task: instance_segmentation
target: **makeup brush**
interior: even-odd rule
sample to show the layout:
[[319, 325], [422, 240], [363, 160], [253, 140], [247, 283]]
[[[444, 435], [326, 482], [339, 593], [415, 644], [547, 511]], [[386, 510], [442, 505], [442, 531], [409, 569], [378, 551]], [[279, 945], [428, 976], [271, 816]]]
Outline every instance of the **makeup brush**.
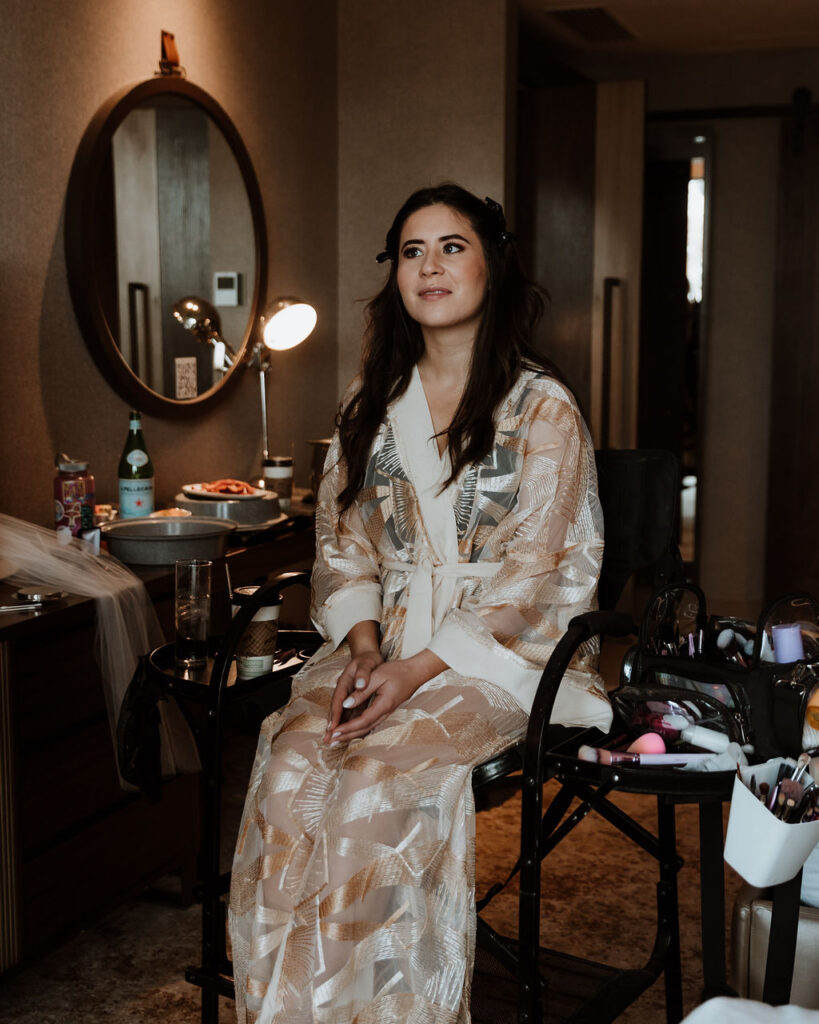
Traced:
[[808, 768], [811, 761], [810, 755], [803, 753], [799, 755], [796, 767], [791, 777], [790, 781], [798, 781]]
[[662, 753], [644, 753], [616, 751], [584, 745], [579, 748], [577, 755], [579, 760], [608, 765], [662, 766], [671, 767], [700, 762], [714, 756], [710, 754]]
[[801, 802], [804, 792], [804, 788], [797, 780], [786, 778], [781, 781], [777, 801], [776, 816], [784, 820], [788, 821], [796, 806]]

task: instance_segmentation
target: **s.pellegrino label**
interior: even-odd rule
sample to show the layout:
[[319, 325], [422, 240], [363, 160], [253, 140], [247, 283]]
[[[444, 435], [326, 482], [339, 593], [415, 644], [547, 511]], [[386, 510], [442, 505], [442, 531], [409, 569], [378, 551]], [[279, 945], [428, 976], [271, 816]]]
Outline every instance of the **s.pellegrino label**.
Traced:
[[133, 410], [130, 415], [129, 430], [118, 467], [119, 487], [120, 518], [131, 518], [150, 515], [154, 510], [154, 469], [144, 440], [140, 413]]
[[119, 483], [119, 490], [120, 518], [132, 518], [150, 515], [154, 510], [154, 484], [153, 479], [147, 480], [131, 480], [120, 478]]

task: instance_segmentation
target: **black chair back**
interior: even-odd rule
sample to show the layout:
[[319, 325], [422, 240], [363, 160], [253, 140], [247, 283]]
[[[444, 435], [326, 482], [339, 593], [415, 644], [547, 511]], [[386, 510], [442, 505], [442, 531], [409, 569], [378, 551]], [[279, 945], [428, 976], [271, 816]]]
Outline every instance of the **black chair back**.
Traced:
[[596, 450], [598, 489], [604, 517], [605, 546], [598, 592], [599, 607], [604, 610], [614, 609], [627, 582], [633, 574], [648, 567], [654, 567], [653, 590], [683, 577], [683, 567], [677, 544], [677, 531], [680, 494], [680, 466], [675, 456], [667, 450]]

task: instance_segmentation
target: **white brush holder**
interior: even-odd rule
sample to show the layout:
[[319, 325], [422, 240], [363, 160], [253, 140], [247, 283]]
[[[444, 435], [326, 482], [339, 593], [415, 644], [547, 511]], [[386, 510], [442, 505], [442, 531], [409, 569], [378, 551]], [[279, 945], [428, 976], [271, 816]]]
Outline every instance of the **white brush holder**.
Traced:
[[777, 818], [748, 788], [752, 774], [758, 787], [763, 780], [773, 789], [783, 759], [777, 758], [760, 765], [746, 767], [741, 770], [742, 779], [735, 777], [723, 858], [743, 878], [753, 886], [763, 888], [790, 880], [796, 875], [819, 840], [819, 820], [805, 823], [787, 823]]

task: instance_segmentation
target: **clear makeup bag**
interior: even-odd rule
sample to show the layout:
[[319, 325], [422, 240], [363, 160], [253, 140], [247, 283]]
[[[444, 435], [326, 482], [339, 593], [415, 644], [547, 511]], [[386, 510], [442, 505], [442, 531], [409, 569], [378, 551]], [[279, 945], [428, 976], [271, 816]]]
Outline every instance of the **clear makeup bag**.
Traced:
[[627, 654], [623, 669], [624, 684], [610, 695], [620, 724], [630, 736], [657, 731], [675, 750], [686, 746], [718, 752], [729, 742], [739, 743], [754, 762], [778, 756], [797, 756], [803, 750], [819, 746], [819, 604], [810, 594], [798, 593], [779, 598], [763, 611], [756, 623], [708, 615], [703, 590], [692, 584], [674, 584], [660, 590], [651, 601], [641, 622], [638, 645]]

